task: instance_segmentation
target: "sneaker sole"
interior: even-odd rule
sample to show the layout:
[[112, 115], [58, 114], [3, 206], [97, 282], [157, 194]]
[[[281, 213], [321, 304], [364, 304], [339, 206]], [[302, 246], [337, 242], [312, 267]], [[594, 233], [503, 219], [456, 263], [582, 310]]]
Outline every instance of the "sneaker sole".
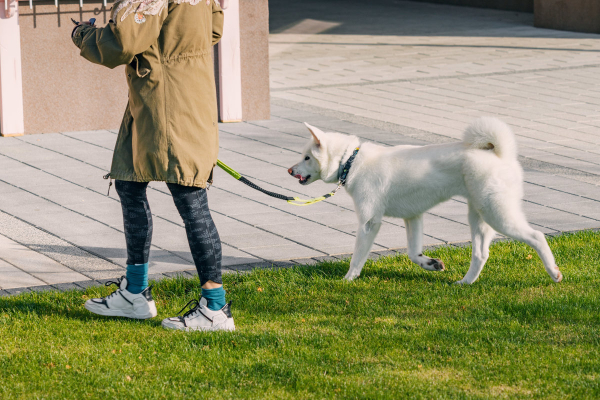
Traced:
[[164, 319], [161, 324], [163, 328], [170, 330], [176, 330], [188, 332], [197, 331], [235, 331], [235, 326], [232, 321], [230, 328], [229, 326], [221, 327], [219, 326], [215, 328], [188, 327], [178, 326], [177, 325], [165, 324]]
[[155, 307], [151, 308], [147, 313], [143, 314], [137, 314], [132, 312], [128, 313], [124, 311], [120, 310], [112, 310], [105, 307], [97, 306], [88, 302], [86, 302], [84, 306], [87, 310], [97, 315], [106, 316], [118, 317], [122, 317], [134, 319], [148, 319], [157, 316], [157, 311]]

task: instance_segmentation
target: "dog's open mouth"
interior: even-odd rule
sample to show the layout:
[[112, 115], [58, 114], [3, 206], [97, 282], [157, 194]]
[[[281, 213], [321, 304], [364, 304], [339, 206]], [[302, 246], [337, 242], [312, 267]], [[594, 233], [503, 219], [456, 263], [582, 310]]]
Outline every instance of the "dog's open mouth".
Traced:
[[305, 184], [307, 183], [308, 179], [310, 179], [311, 175], [307, 175], [306, 177], [301, 177], [300, 175], [299, 182], [299, 183], [304, 185]]

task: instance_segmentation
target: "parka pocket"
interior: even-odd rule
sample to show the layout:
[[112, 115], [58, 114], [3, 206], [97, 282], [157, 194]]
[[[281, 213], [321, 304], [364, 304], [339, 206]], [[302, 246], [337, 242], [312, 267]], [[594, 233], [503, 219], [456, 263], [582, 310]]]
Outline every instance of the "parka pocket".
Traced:
[[148, 75], [151, 71], [150, 64], [148, 60], [147, 60], [140, 54], [141, 55], [136, 55], [130, 64], [131, 67], [134, 68], [138, 77], [143, 78]]

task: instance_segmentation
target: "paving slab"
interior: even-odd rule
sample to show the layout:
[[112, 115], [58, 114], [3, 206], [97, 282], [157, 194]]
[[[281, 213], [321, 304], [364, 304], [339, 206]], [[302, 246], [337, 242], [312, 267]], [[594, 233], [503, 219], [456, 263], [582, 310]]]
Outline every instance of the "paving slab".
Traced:
[[1, 273], [2, 277], [0, 285], [5, 290], [16, 288], [44, 285], [44, 282], [30, 274], [20, 270], [15, 267], [11, 270], [7, 268], [3, 268], [3, 271]]
[[[220, 159], [266, 189], [304, 198], [320, 196], [335, 187], [319, 182], [304, 187], [287, 175], [287, 168], [296, 163], [310, 135], [302, 122], [383, 145], [448, 143], [459, 140], [468, 122], [480, 115], [496, 115], [512, 126], [520, 148], [520, 161], [524, 168], [524, 211], [533, 226], [550, 236], [565, 231], [600, 228], [600, 82], [600, 36], [533, 28], [533, 14], [402, 1], [346, 1], [342, 10], [336, 3], [315, 0], [270, 0], [271, 120], [220, 124]], [[120, 202], [114, 188], [107, 196], [108, 182], [102, 178], [109, 166], [117, 135], [115, 129], [0, 138], [0, 296], [52, 288], [63, 290], [96, 286], [124, 274], [126, 258]], [[224, 273], [243, 273], [256, 268], [282, 268], [325, 260], [347, 259], [353, 251], [357, 222], [351, 198], [342, 190], [333, 198], [309, 207], [294, 207], [253, 190], [216, 169], [213, 187], [207, 192], [213, 217], [222, 238]], [[195, 272], [182, 222], [165, 183], [152, 182], [147, 190], [155, 225], [149, 272], [154, 279]], [[468, 245], [470, 238], [466, 201], [457, 197], [435, 207], [424, 215], [425, 246]], [[369, 258], [405, 252], [406, 236], [403, 220], [386, 217]]]
[[0, 286], [4, 289], [22, 286], [34, 286], [33, 283], [50, 285], [58, 283], [70, 282], [85, 279], [85, 276], [32, 249], [26, 247], [4, 236], [0, 235], [0, 270], [2, 270], [0, 282]]
[[81, 287], [72, 282], [68, 282], [70, 283], [63, 283], [53, 284], [52, 286], [56, 289], [60, 291], [79, 290], [81, 289]]
[[73, 282], [73, 284], [81, 288], [82, 289], [86, 289], [90, 287], [100, 286], [103, 285], [99, 282], [95, 280], [83, 280], [85, 281], [81, 281]]

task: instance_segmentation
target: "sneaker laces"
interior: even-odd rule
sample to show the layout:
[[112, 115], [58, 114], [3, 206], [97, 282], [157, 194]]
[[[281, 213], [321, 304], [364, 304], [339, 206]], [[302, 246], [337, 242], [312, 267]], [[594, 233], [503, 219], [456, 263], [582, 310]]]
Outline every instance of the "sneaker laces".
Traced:
[[192, 307], [182, 316], [178, 315], [179, 318], [182, 319], [194, 314], [198, 311], [199, 311], [200, 305], [199, 301], [195, 300], [191, 300], [177, 313], [180, 314], [189, 306], [192, 305]]
[[109, 299], [110, 298], [114, 295], [120, 290], [120, 286], [123, 279], [123, 277], [121, 277], [116, 280], [117, 281], [107, 281], [105, 284], [106, 287], [113, 285], [111, 284], [115, 284], [117, 286], [117, 290], [116, 290], [109, 295], [105, 297], [105, 299]]
[[194, 317], [197, 315], [201, 315], [211, 322], [214, 321], [213, 320], [200, 311], [201, 306], [199, 300], [191, 300], [177, 313], [180, 314], [189, 306], [192, 305], [190, 309], [182, 315], [178, 315], [177, 318], [186, 326], [185, 318], [190, 317]]

